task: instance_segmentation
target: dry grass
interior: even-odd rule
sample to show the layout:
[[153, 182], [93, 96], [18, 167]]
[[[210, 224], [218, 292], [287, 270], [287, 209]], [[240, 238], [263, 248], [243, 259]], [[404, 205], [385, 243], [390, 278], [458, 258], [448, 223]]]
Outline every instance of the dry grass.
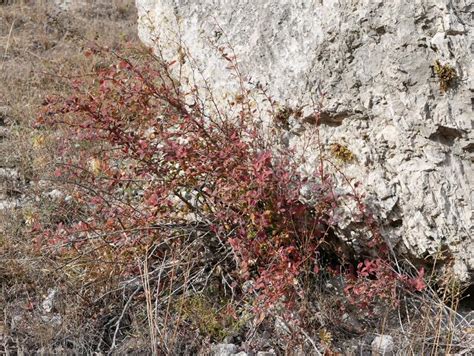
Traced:
[[10, 126], [11, 140], [3, 140], [1, 147], [0, 166], [20, 166], [24, 173], [31, 169], [31, 157], [24, 154], [31, 151], [31, 126], [38, 114], [38, 109], [46, 95], [56, 92], [68, 92], [68, 87], [64, 79], [72, 73], [87, 74], [93, 64], [86, 60], [82, 53], [90, 41], [94, 41], [111, 46], [115, 46], [126, 41], [136, 41], [135, 27], [136, 19], [133, 1], [116, 0], [112, 1], [77, 1], [74, 9], [70, 11], [62, 11], [51, 1], [9, 1], [6, 5], [0, 6], [0, 69], [0, 108]]
[[[45, 198], [45, 194], [55, 189], [46, 179], [53, 168], [54, 154], [51, 137], [61, 133], [35, 130], [34, 123], [45, 96], [57, 92], [66, 93], [70, 90], [66, 79], [73, 73], [86, 76], [96, 64], [83, 56], [83, 51], [92, 41], [112, 47], [127, 42], [138, 42], [136, 34], [136, 14], [133, 0], [102, 0], [72, 1], [69, 9], [62, 9], [56, 5], [57, 1], [0, 1], [0, 101], [0, 169], [8, 169], [18, 176], [12, 177], [0, 177], [0, 198], [13, 202], [21, 200], [21, 208], [0, 210], [0, 307], [2, 314], [0, 322], [0, 353], [40, 350], [47, 354], [66, 350], [84, 353], [100, 348], [101, 340], [108, 338], [103, 335], [94, 335], [100, 330], [107, 330], [107, 315], [112, 313], [105, 300], [100, 306], [88, 310], [83, 308], [94, 304], [85, 293], [79, 293], [84, 286], [76, 282], [77, 278], [59, 262], [39, 253], [32, 242], [29, 232], [36, 219], [63, 219], [68, 213], [64, 205], [52, 198]], [[41, 304], [51, 288], [55, 288], [60, 296], [61, 302], [55, 305], [51, 313], [42, 312]], [[108, 291], [112, 299], [115, 292]], [[61, 321], [54, 319], [61, 315]]]

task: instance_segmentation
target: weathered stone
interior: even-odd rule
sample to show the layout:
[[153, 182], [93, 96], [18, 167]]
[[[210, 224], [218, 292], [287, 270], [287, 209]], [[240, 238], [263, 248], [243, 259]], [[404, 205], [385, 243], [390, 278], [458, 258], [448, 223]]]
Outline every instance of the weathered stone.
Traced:
[[18, 199], [4, 199], [0, 197], [0, 211], [4, 211], [2, 210], [8, 211], [16, 208], [20, 206], [21, 204], [20, 200]]
[[373, 341], [371, 345], [373, 355], [382, 356], [382, 355], [387, 356], [389, 356], [393, 354], [395, 344], [394, 343], [392, 336], [388, 335], [381, 335], [376, 337]]
[[237, 352], [237, 346], [234, 344], [216, 344], [211, 346], [211, 351], [212, 355], [217, 356], [231, 356], [236, 354]]
[[257, 356], [275, 356], [276, 354], [275, 352], [271, 350], [272, 351], [261, 351], [257, 352]]
[[[156, 48], [167, 60], [182, 60], [183, 85], [202, 84], [206, 78], [216, 100], [225, 108], [239, 92], [240, 85], [222, 51], [229, 57], [235, 52], [246, 88], [252, 89], [259, 82], [282, 108], [303, 108], [303, 120], [290, 118], [286, 132], [282, 132], [282, 142], [292, 147], [301, 148], [314, 136], [314, 119], [309, 115], [317, 104], [321, 121], [320, 131], [323, 148], [335, 143], [344, 144], [357, 157], [354, 161], [341, 165], [347, 177], [362, 181], [368, 201], [383, 224], [383, 235], [398, 252], [423, 258], [444, 251], [454, 257], [454, 269], [461, 280], [471, 280], [474, 267], [474, 242], [472, 238], [472, 213], [470, 180], [473, 145], [472, 128], [474, 93], [473, 29], [472, 6], [469, 1], [419, 0], [270, 1], [162, 0], [136, 0], [139, 13], [139, 35], [144, 42]], [[436, 61], [454, 69], [457, 77], [443, 93], [436, 70]], [[353, 240], [357, 233], [348, 216], [341, 212], [341, 235]], [[317, 166], [318, 144], [307, 150], [308, 164], [303, 168], [309, 173]], [[261, 104], [263, 113], [267, 103], [262, 97]], [[182, 53], [190, 56], [183, 61]]]
[[58, 9], [63, 10], [67, 10], [71, 7], [72, 1], [73, 0], [54, 0], [54, 4], [56, 5]]
[[44, 299], [42, 303], [42, 307], [43, 309], [46, 313], [50, 313], [52, 312], [56, 302], [56, 298], [57, 290], [52, 288], [51, 287], [48, 291], [48, 294]]
[[56, 313], [55, 313], [51, 315], [41, 315], [41, 319], [43, 322], [48, 324], [52, 326], [57, 326], [61, 325], [62, 321], [62, 318], [60, 314]]

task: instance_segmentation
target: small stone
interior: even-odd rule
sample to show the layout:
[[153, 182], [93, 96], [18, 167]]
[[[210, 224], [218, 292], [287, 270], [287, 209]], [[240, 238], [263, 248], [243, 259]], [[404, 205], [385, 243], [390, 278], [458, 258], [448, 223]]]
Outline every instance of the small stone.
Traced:
[[57, 291], [56, 289], [50, 289], [49, 288], [47, 297], [43, 300], [42, 305], [43, 310], [47, 313], [49, 313], [53, 310]]
[[60, 314], [55, 314], [51, 315], [43, 315], [41, 316], [41, 320], [45, 323], [46, 323], [52, 326], [57, 326], [61, 325], [62, 321], [62, 318]]
[[20, 200], [16, 199], [9, 199], [7, 200], [0, 200], [0, 210], [10, 210], [18, 207], [19, 205], [20, 207]]
[[211, 351], [212, 355], [217, 356], [231, 356], [236, 354], [237, 352], [237, 346], [234, 344], [216, 344], [211, 346]]
[[277, 354], [272, 350], [268, 351], [261, 351], [257, 352], [257, 356], [274, 356]]
[[63, 198], [64, 197], [64, 193], [57, 189], [54, 189], [49, 192], [45, 193], [46, 196], [53, 200], [59, 200]]
[[20, 314], [16, 314], [12, 316], [11, 321], [11, 329], [16, 329], [24, 319], [22, 315]]
[[283, 337], [287, 336], [291, 334], [291, 330], [289, 329], [288, 325], [279, 318], [276, 318], [274, 326], [275, 330], [275, 332], [279, 337]]
[[372, 351], [374, 355], [378, 355], [383, 356], [381, 355], [389, 356], [393, 354], [394, 348], [394, 342], [392, 336], [388, 335], [380, 335], [375, 338], [371, 344]]

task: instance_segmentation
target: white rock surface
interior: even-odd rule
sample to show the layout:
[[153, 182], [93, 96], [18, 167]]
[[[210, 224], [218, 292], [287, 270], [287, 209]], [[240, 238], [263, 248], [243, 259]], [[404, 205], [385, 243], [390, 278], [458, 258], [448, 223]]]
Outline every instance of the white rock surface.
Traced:
[[257, 356], [274, 356], [277, 354], [273, 351], [259, 351], [258, 353], [257, 351]]
[[[136, 0], [139, 13], [139, 35], [146, 44], [162, 49], [162, 54], [167, 60], [180, 59], [179, 54], [185, 51], [194, 59], [183, 64], [183, 73], [190, 75], [191, 67], [198, 68], [191, 83], [202, 84], [206, 78], [218, 102], [224, 105], [238, 92], [239, 86], [217, 48], [223, 46], [228, 55], [233, 55], [227, 44], [232, 45], [247, 87], [252, 88], [257, 81], [266, 86], [270, 95], [283, 107], [304, 107], [305, 114], [312, 111], [312, 102], [317, 101], [321, 111], [321, 136], [323, 144], [340, 143], [348, 147], [358, 159], [343, 167], [347, 176], [362, 181], [370, 203], [383, 223], [383, 234], [398, 251], [423, 258], [445, 249], [454, 256], [454, 270], [463, 281], [471, 280], [474, 267], [474, 243], [472, 237], [472, 153], [474, 149], [472, 126], [474, 115], [474, 69], [473, 2], [465, 0], [285, 0], [233, 1], [201, 0]], [[290, 120], [290, 125], [283, 138], [289, 146], [300, 147], [312, 133], [310, 120], [302, 126], [301, 120]], [[436, 60], [455, 68], [458, 78], [454, 86], [443, 94], [433, 68]], [[318, 152], [315, 147], [310, 155], [315, 161]]]
[[222, 343], [220, 344], [216, 344], [211, 346], [211, 351], [212, 355], [217, 356], [231, 356], [236, 354], [237, 352], [237, 346], [234, 344], [226, 344]]
[[48, 294], [44, 299], [42, 303], [43, 312], [50, 313], [52, 312], [55, 305], [56, 301], [57, 290], [52, 288], [48, 289]]
[[372, 354], [376, 356], [389, 356], [393, 354], [394, 349], [395, 345], [392, 336], [388, 335], [381, 335], [376, 337], [373, 341], [371, 345], [372, 350]]

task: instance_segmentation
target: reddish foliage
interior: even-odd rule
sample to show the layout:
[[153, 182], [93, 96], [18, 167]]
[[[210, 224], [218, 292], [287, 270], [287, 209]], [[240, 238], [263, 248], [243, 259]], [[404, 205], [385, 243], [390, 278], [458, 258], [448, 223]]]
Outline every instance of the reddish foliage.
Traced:
[[[236, 279], [252, 281], [255, 290], [266, 307], [281, 301], [294, 302], [299, 293], [298, 278], [303, 272], [319, 271], [322, 267], [317, 260], [317, 252], [334, 223], [333, 210], [339, 203], [329, 178], [320, 172], [316, 175], [313, 195], [319, 207], [300, 202], [300, 189], [305, 180], [298, 172], [298, 163], [291, 160], [291, 152], [277, 154], [269, 150], [253, 122], [253, 114], [243, 102], [235, 117], [224, 117], [206, 110], [200, 99], [181, 92], [171, 79], [166, 65], [139, 65], [119, 56], [117, 64], [99, 68], [92, 81], [74, 82], [76, 93], [72, 98], [48, 98], [40, 124], [59, 125], [67, 134], [62, 143], [62, 165], [55, 174], [74, 184], [73, 198], [83, 209], [70, 223], [41, 228], [43, 242], [62, 246], [67, 249], [90, 251], [98, 242], [114, 247], [114, 258], [125, 264], [120, 273], [135, 274], [133, 254], [141, 246], [174, 246], [170, 241], [180, 245], [183, 227], [192, 227], [197, 234], [207, 234], [208, 238], [222, 242], [233, 252], [235, 271], [230, 271]], [[377, 297], [395, 300], [397, 278], [383, 254], [381, 258], [359, 264], [356, 279], [350, 280], [347, 290], [353, 302], [360, 303], [363, 296], [366, 304]], [[378, 236], [374, 219], [366, 219], [374, 237]], [[156, 247], [154, 257], [158, 260], [167, 254]], [[367, 216], [364, 206], [359, 202], [361, 214]], [[187, 105], [190, 96], [194, 98], [194, 104]]]

